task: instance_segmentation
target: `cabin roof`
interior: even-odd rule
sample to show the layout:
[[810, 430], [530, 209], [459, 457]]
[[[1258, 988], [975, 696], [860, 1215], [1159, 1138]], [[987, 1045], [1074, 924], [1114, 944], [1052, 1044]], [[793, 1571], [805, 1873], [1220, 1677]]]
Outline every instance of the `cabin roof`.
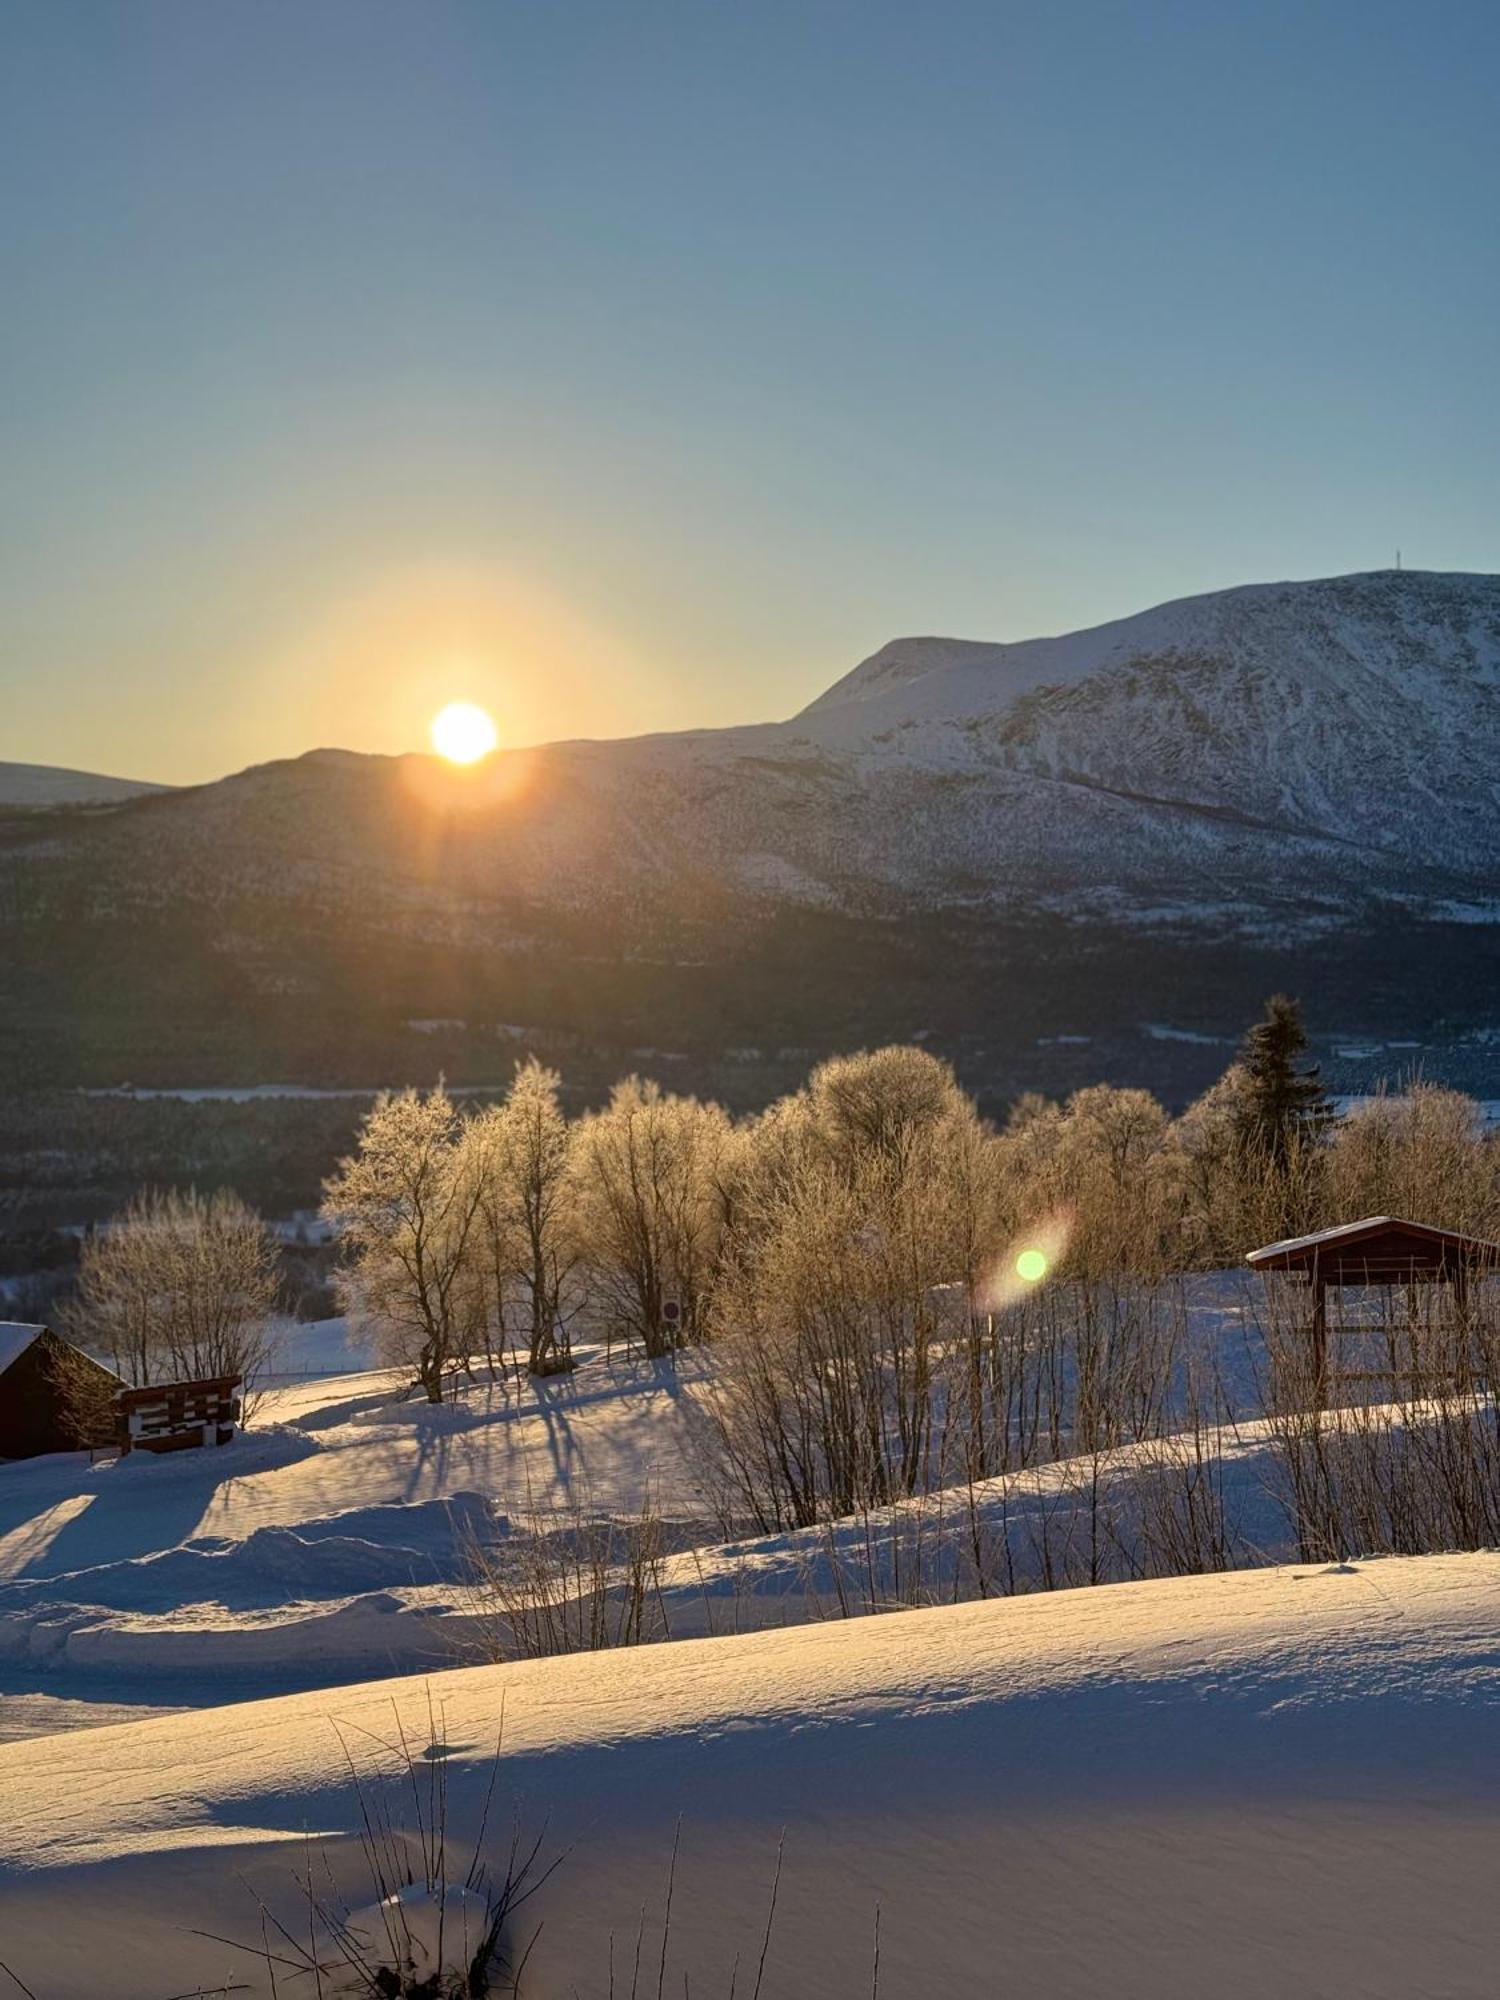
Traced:
[[0, 1376], [5, 1373], [47, 1329], [41, 1325], [4, 1321], [0, 1321]]
[[1500, 1265], [1500, 1245], [1459, 1232], [1398, 1217], [1378, 1215], [1303, 1236], [1278, 1241], [1247, 1253], [1246, 1261], [1253, 1267], [1264, 1269], [1311, 1269], [1320, 1264], [1357, 1263], [1360, 1246], [1379, 1241], [1387, 1252], [1393, 1242], [1406, 1245], [1411, 1258], [1431, 1263]]

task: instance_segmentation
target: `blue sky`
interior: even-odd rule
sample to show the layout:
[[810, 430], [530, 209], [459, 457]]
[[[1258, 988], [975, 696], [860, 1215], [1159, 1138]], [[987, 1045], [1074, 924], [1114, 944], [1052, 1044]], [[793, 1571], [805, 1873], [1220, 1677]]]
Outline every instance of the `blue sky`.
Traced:
[[885, 638], [918, 630], [1018, 639], [1241, 581], [1382, 567], [1500, 568], [1499, 7], [1460, 0], [1034, 4], [501, 0], [262, 0], [0, 1], [0, 756], [190, 780], [327, 742], [387, 751], [420, 743], [429, 711], [450, 696], [483, 701], [511, 741], [763, 719], [791, 712]]

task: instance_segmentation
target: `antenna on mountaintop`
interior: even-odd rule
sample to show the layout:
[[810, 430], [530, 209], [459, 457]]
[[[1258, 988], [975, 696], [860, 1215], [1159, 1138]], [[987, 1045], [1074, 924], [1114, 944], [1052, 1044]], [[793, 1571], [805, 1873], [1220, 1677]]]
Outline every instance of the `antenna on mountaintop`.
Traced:
[[1402, 568], [1402, 557], [1399, 547], [1396, 552], [1396, 562], [1395, 566], [1398, 573]]

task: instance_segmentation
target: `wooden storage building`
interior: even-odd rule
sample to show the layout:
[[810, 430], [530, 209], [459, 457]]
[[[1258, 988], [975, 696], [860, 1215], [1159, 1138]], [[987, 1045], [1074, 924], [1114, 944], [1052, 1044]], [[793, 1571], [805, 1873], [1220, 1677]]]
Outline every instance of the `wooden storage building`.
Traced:
[[[1441, 1288], [1461, 1324], [1467, 1318], [1476, 1286], [1500, 1274], [1500, 1245], [1438, 1226], [1380, 1214], [1249, 1251], [1246, 1262], [1265, 1276], [1276, 1276], [1295, 1285], [1306, 1300], [1306, 1329], [1311, 1367], [1320, 1402], [1330, 1388], [1330, 1294], [1405, 1294], [1414, 1301], [1429, 1288]], [[1394, 1386], [1399, 1370], [1394, 1355], [1385, 1373]]]
[[157, 1453], [227, 1444], [232, 1440], [241, 1411], [239, 1374], [137, 1387], [120, 1387], [115, 1397], [116, 1437], [123, 1454], [137, 1448]]
[[0, 1458], [20, 1458], [105, 1445], [114, 1442], [114, 1396], [124, 1386], [117, 1375], [45, 1326], [0, 1321]]

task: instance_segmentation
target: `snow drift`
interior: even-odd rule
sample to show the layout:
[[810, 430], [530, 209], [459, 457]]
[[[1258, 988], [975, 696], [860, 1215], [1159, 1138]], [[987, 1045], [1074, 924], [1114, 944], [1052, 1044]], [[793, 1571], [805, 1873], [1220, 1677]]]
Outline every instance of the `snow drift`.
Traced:
[[525, 1915], [545, 1922], [526, 1976], [535, 2000], [606, 1994], [611, 1934], [618, 1976], [646, 1904], [645, 1952], [654, 1985], [668, 1857], [681, 1818], [667, 1991], [727, 1992], [731, 1961], [754, 1968], [779, 1837], [786, 1851], [764, 1995], [868, 1995], [874, 1908], [881, 1908], [881, 1992], [887, 1996], [1138, 1995], [1168, 2000], [1289, 1993], [1381, 2000], [1491, 1995], [1494, 1981], [1493, 1844], [1500, 1723], [1500, 1556], [1479, 1554], [1171, 1580], [364, 1686], [0, 1747], [0, 1953], [46, 2000], [150, 2000], [231, 1979], [269, 1993], [251, 1958], [192, 1933], [255, 1939], [257, 1894], [292, 1919], [308, 1836], [353, 1908], [363, 1900], [358, 1799], [343, 1754], [370, 1771], [402, 1725], [419, 1770], [444, 1759], [454, 1847], [474, 1837], [503, 1710], [501, 1850], [510, 1813], [568, 1856]]

